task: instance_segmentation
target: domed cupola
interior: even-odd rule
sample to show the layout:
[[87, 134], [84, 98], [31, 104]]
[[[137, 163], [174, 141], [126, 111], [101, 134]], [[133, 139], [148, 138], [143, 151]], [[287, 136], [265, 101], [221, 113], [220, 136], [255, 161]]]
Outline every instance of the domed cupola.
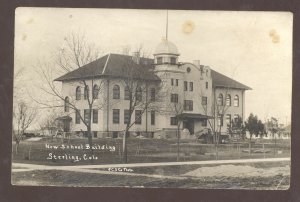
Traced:
[[180, 55], [177, 48], [175, 44], [169, 41], [165, 38], [162, 39], [162, 40], [157, 46], [153, 54], [155, 59], [155, 65], [167, 64], [176, 65], [178, 62], [178, 56]]

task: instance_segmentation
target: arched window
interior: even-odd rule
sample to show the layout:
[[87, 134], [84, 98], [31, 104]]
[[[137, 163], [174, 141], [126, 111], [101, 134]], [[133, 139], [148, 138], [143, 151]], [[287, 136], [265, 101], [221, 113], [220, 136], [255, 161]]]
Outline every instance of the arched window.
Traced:
[[220, 93], [217, 100], [217, 104], [220, 106], [223, 106], [223, 94]]
[[86, 85], [84, 89], [84, 98], [85, 100], [88, 99], [89, 95], [89, 87]]
[[93, 99], [98, 99], [99, 91], [100, 90], [98, 85], [95, 84], [93, 87]]
[[81, 98], [81, 89], [79, 85], [76, 89], [76, 100], [80, 100]]
[[120, 89], [119, 85], [114, 85], [113, 90], [113, 99], [120, 99]]
[[124, 90], [124, 99], [126, 100], [130, 100], [130, 92], [128, 87], [126, 86]]
[[237, 95], [235, 95], [234, 100], [234, 106], [237, 107], [239, 106], [239, 96]]
[[65, 97], [64, 104], [64, 110], [65, 112], [69, 112], [69, 97]]
[[231, 97], [228, 93], [226, 96], [226, 106], [231, 106]]
[[155, 88], [151, 88], [150, 93], [150, 101], [155, 101]]
[[142, 101], [142, 91], [141, 87], [138, 87], [136, 91], [136, 100], [138, 101]]

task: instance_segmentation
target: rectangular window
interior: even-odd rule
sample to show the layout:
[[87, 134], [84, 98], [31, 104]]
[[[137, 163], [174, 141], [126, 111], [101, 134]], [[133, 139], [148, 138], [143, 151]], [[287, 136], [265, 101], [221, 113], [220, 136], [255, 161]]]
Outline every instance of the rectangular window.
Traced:
[[151, 88], [150, 95], [150, 101], [153, 101], [151, 102], [155, 101], [155, 99], [156, 95], [154, 94], [156, 94], [155, 89], [156, 88]]
[[206, 82], [206, 89], [208, 89], [208, 82]]
[[171, 82], [171, 86], [175, 85], [174, 84], [174, 79], [172, 77]]
[[207, 97], [203, 96], [202, 97], [202, 105], [207, 105]]
[[142, 122], [142, 111], [140, 110], [135, 110], [135, 124], [141, 124]]
[[85, 123], [89, 123], [90, 121], [90, 110], [88, 109], [84, 109], [84, 119]]
[[178, 86], [178, 79], [176, 79], [176, 86]]
[[171, 102], [174, 103], [178, 103], [178, 94], [171, 94]]
[[130, 111], [128, 110], [124, 110], [124, 124], [127, 124], [129, 121]]
[[234, 122], [237, 123], [238, 122], [239, 116], [240, 115], [236, 114], [234, 116]]
[[189, 85], [190, 89], [188, 90], [193, 91], [193, 82], [190, 82]]
[[171, 64], [176, 64], [176, 58], [175, 57], [171, 57], [170, 60]]
[[76, 114], [75, 121], [76, 124], [80, 124], [80, 110], [76, 110]]
[[184, 100], [184, 110], [189, 111], [193, 111], [193, 101], [191, 100]]
[[171, 117], [170, 120], [170, 125], [178, 125], [178, 119], [175, 117]]
[[155, 125], [155, 111], [151, 111], [151, 125]]
[[188, 86], [187, 82], [188, 81], [184, 81], [184, 91], [187, 91], [187, 87], [188, 89], [187, 84]]
[[118, 109], [113, 109], [113, 123], [115, 124], [119, 124], [120, 120], [120, 110]]
[[207, 119], [203, 120], [202, 121], [202, 125], [203, 127], [207, 127]]
[[157, 64], [162, 64], [162, 57], [157, 57]]
[[227, 126], [231, 126], [231, 116], [232, 115], [228, 114], [226, 116], [226, 124]]
[[126, 100], [130, 100], [130, 92], [128, 87], [125, 87], [124, 94], [124, 99]]
[[218, 126], [223, 126], [223, 116], [222, 115], [218, 115], [218, 117], [217, 122]]
[[98, 123], [98, 110], [97, 109], [93, 109], [93, 123]]

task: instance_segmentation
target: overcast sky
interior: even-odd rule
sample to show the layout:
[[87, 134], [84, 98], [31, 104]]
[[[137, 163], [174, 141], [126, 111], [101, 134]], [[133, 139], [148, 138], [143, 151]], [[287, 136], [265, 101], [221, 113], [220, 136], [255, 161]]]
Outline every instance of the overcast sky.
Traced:
[[[189, 11], [169, 10], [168, 39], [176, 45], [181, 55], [179, 59], [182, 62], [191, 62], [199, 59], [201, 64], [207, 65], [217, 71], [253, 88], [254, 89], [246, 92], [246, 117], [252, 112], [264, 121], [272, 116], [277, 117], [283, 123], [290, 122], [291, 108], [292, 68], [292, 14], [285, 12], [240, 12], [218, 11]], [[152, 54], [156, 46], [165, 35], [166, 25], [166, 10], [136, 10], [114, 9], [78, 9], [56, 8], [18, 8], [16, 12], [15, 27], [15, 71], [23, 66], [26, 70], [23, 81], [25, 86], [30, 88], [38, 78], [35, 73], [34, 66], [38, 60], [51, 60], [54, 53], [62, 46], [65, 37], [72, 32], [84, 32], [90, 42], [95, 43], [100, 49], [103, 54], [112, 53], [121, 53], [124, 46], [136, 47], [141, 43], [147, 52]], [[39, 93], [35, 91], [35, 95]]]

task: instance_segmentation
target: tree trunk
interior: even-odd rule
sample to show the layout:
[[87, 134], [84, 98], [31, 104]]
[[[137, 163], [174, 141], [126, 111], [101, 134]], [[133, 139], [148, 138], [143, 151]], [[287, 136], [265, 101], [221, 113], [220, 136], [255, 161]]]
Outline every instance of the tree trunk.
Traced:
[[127, 126], [123, 136], [123, 163], [127, 163], [127, 140], [128, 128]]
[[[93, 155], [92, 142], [92, 138], [91, 125], [89, 124], [87, 128], [88, 128], [88, 142], [90, 149], [90, 154]], [[93, 158], [91, 158], [91, 163], [93, 163]]]
[[249, 156], [251, 156], [251, 143], [252, 135], [250, 133], [249, 146]]
[[179, 128], [179, 124], [177, 127], [177, 132], [176, 130], [177, 134], [177, 161], [181, 160], [180, 159], [180, 148], [179, 143], [180, 143]]
[[20, 141], [18, 140], [16, 140], [15, 151], [16, 154], [18, 154], [18, 150]]

